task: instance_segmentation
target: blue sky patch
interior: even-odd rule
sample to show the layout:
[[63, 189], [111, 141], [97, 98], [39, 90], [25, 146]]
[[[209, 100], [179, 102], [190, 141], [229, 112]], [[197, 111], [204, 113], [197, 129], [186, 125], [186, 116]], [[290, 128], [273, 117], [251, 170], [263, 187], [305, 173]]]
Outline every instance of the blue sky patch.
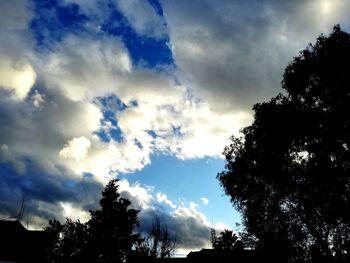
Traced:
[[146, 131], [148, 135], [150, 135], [154, 140], [157, 136], [156, 132], [152, 130], [147, 130], [149, 131]]
[[134, 138], [134, 142], [137, 147], [141, 150], [143, 149], [143, 146], [139, 140], [135, 139]]
[[132, 59], [133, 65], [140, 65], [147, 66], [151, 68], [155, 67], [158, 65], [174, 65], [172, 53], [168, 45], [169, 40], [168, 38], [162, 39], [157, 39], [149, 37], [143, 36], [138, 35], [133, 28], [131, 28], [125, 17], [115, 8], [106, 22], [102, 25], [101, 30], [107, 34], [122, 37]]
[[[127, 178], [130, 183], [142, 182], [142, 184], [154, 186], [154, 193], [160, 192], [165, 193], [174, 204], [179, 205], [180, 199], [189, 205], [190, 201], [197, 203], [199, 205], [198, 210], [208, 216], [208, 219], [213, 217], [214, 222], [222, 222], [234, 228], [235, 224], [240, 222], [240, 218], [233, 208], [228, 196], [225, 195], [216, 178], [217, 173], [223, 170], [225, 163], [223, 159], [209, 158], [186, 160], [179, 161], [175, 156], [159, 154], [153, 154], [151, 160], [151, 164], [145, 167], [140, 171], [134, 173], [121, 175], [119, 176]], [[203, 205], [201, 199], [203, 197], [209, 198], [209, 205]]]
[[101, 107], [103, 118], [101, 121], [102, 126], [106, 126], [108, 122], [113, 126], [108, 129], [101, 129], [95, 133], [102, 141], [107, 142], [114, 140], [118, 142], [123, 142], [123, 136], [122, 132], [118, 126], [118, 121], [116, 117], [117, 112], [125, 110], [128, 106], [122, 102], [118, 97], [114, 95], [109, 96], [96, 98], [95, 103]]
[[86, 16], [80, 13], [79, 8], [76, 4], [68, 4], [64, 5], [60, 4], [58, 0], [33, 0], [34, 8], [36, 15], [32, 21], [31, 26], [32, 32], [34, 33], [38, 46], [41, 47], [49, 46], [51, 42], [61, 41], [66, 34], [69, 33], [80, 32], [84, 31], [84, 24], [88, 19]]
[[[65, 4], [58, 0], [33, 0], [36, 15], [31, 23], [31, 28], [36, 40], [38, 48], [50, 48], [51, 45], [62, 40], [67, 33], [78, 33], [87, 32], [85, 25], [89, 18], [81, 12], [78, 5], [74, 4]], [[110, 13], [101, 26], [101, 31], [94, 34], [104, 34], [121, 37], [128, 50], [134, 65], [140, 65], [152, 68], [155, 68], [160, 65], [170, 65], [174, 66], [174, 62], [171, 50], [168, 45], [169, 38], [159, 39], [143, 36], [139, 36], [129, 24], [126, 19], [111, 2], [107, 2], [110, 8]], [[158, 14], [162, 15], [162, 11], [161, 7], [157, 1], [150, 1], [150, 2]]]

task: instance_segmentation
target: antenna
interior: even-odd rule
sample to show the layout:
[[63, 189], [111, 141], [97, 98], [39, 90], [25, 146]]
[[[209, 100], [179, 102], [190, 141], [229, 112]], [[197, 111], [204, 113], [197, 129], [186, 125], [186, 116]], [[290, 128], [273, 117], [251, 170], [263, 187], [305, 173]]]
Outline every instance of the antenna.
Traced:
[[25, 207], [25, 201], [23, 198], [22, 202], [21, 207], [19, 214], [17, 218], [18, 221], [22, 221]]
[[214, 244], [216, 240], [216, 233], [215, 229], [213, 225], [213, 217], [212, 220], [212, 226], [210, 230], [210, 234], [211, 234], [210, 238], [211, 240], [210, 239], [212, 246], [213, 249], [214, 245]]

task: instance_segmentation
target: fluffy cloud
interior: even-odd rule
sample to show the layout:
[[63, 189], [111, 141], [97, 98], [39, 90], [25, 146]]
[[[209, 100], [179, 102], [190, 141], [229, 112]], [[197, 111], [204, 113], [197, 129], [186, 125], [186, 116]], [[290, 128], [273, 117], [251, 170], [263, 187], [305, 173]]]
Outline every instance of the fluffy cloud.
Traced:
[[17, 100], [23, 100], [31, 89], [36, 80], [36, 73], [31, 63], [31, 56], [32, 40], [31, 35], [28, 31], [28, 23], [32, 17], [32, 13], [28, 2], [24, 0], [13, 0], [2, 4], [0, 12], [0, 37], [2, 45], [0, 47], [0, 89], [5, 89], [11, 92], [11, 97]]
[[157, 201], [160, 203], [164, 203], [173, 209], [175, 209], [177, 206], [170, 200], [168, 198], [166, 194], [162, 193], [160, 193], [160, 192], [156, 194]]
[[[79, 36], [75, 35], [69, 35], [65, 37], [63, 41], [55, 46], [56, 52], [38, 54], [37, 66], [40, 70], [40, 74], [46, 82], [48, 87], [61, 90], [63, 94], [73, 101], [90, 100], [97, 96], [103, 96], [118, 91], [118, 88], [124, 87], [125, 83], [124, 77], [127, 78], [132, 66], [128, 53], [120, 39], [103, 37], [100, 39], [83, 34]], [[44, 64], [46, 67], [39, 67]]]
[[4, 59], [0, 60], [0, 86], [5, 89], [12, 91], [15, 99], [22, 100], [26, 97], [31, 88], [35, 82], [36, 78], [36, 74], [33, 69], [31, 65], [25, 62], [17, 61], [14, 65], [12, 61]]
[[147, 209], [151, 207], [153, 198], [152, 193], [152, 187], [148, 186], [143, 186], [139, 184], [130, 185], [128, 181], [124, 179], [124, 180], [119, 181], [119, 192], [120, 190], [122, 196], [124, 196], [131, 201], [132, 205], [133, 206], [137, 209]]
[[63, 215], [65, 218], [69, 218], [73, 220], [80, 220], [81, 222], [85, 222], [89, 220], [90, 216], [90, 214], [86, 211], [82, 209], [80, 208], [82, 207], [77, 207], [76, 204], [68, 202], [60, 202], [60, 204], [63, 209]]
[[64, 158], [72, 158], [78, 161], [86, 158], [88, 151], [91, 146], [91, 144], [90, 140], [83, 136], [81, 137], [74, 138], [67, 143], [61, 151], [60, 149], [59, 155]]

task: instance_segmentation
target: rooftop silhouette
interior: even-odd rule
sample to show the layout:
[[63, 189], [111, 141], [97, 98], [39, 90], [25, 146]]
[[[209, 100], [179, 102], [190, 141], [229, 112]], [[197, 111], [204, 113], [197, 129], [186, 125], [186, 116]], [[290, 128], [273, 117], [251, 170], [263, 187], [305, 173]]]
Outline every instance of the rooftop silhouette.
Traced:
[[46, 262], [45, 257], [45, 252], [47, 241], [47, 236], [44, 231], [28, 230], [21, 224], [19, 220], [16, 219], [12, 220], [0, 220], [0, 261], [21, 262]]

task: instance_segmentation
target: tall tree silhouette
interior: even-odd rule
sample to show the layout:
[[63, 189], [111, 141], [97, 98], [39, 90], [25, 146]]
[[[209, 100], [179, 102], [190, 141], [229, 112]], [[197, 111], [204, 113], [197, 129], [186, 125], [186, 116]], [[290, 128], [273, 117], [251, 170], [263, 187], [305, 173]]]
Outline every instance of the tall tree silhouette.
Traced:
[[254, 105], [255, 116], [253, 124], [243, 129], [241, 138], [232, 137], [230, 145], [225, 148], [226, 164], [225, 170], [217, 175], [221, 184], [237, 209], [242, 212], [245, 229], [251, 240], [257, 240], [256, 246], [281, 262], [293, 261], [300, 262], [321, 259], [328, 262], [332, 260], [343, 260], [350, 255], [350, 90], [350, 36], [336, 25], [329, 36], [320, 35], [314, 45], [310, 45], [297, 56], [286, 68], [282, 85], [285, 92], [267, 102]]
[[100, 209], [91, 211], [90, 210], [91, 218], [88, 222], [89, 232], [89, 240], [88, 242], [90, 258], [90, 262], [101, 262], [105, 263], [110, 262], [125, 262], [131, 250], [132, 246], [138, 239], [138, 235], [133, 232], [134, 229], [138, 224], [137, 216], [139, 211], [130, 208], [130, 201], [120, 197], [118, 190], [117, 180], [111, 180], [107, 185], [102, 193], [102, 198], [100, 201]]

